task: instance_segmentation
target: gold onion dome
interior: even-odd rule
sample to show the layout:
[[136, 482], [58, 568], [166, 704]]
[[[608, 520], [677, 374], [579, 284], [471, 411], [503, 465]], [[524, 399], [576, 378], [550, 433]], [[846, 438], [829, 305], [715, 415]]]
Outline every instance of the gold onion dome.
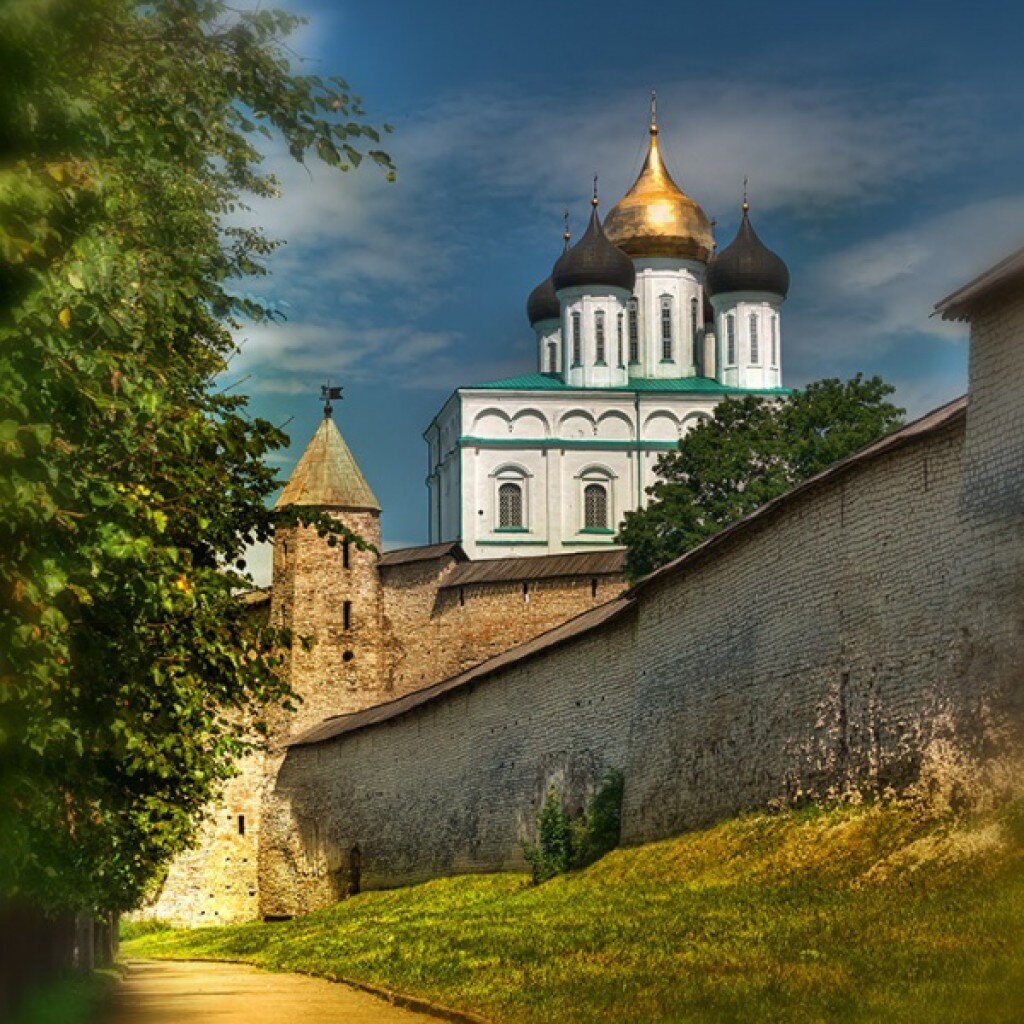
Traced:
[[672, 257], [706, 262], [713, 251], [712, 229], [707, 216], [698, 204], [684, 193], [675, 182], [665, 165], [660, 151], [653, 96], [649, 148], [643, 168], [631, 189], [609, 212], [604, 223], [605, 232], [610, 240], [632, 257]]

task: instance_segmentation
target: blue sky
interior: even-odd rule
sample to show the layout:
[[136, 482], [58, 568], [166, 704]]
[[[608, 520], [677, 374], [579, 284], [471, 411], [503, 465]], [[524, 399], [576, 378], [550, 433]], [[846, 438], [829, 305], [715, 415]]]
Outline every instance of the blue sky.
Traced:
[[298, 169], [273, 152], [284, 195], [256, 212], [270, 233], [287, 240], [260, 291], [287, 305], [287, 323], [245, 331], [231, 373], [243, 376], [255, 411], [287, 426], [294, 444], [279, 466], [286, 475], [317, 424], [317, 386], [328, 377], [346, 387], [337, 419], [383, 507], [387, 546], [422, 543], [426, 536], [426, 454], [421, 432], [453, 388], [532, 368], [533, 348], [523, 302], [558, 254], [563, 208], [581, 225], [593, 173], [599, 173], [605, 212], [631, 184], [643, 158], [649, 90], [657, 87], [663, 146], [675, 178], [718, 222], [718, 243], [727, 244], [736, 228], [743, 176], [749, 173], [752, 216], [762, 238], [788, 261], [794, 283], [783, 313], [783, 374], [793, 387], [824, 376], [879, 373], [898, 386], [899, 401], [915, 415], [966, 389], [966, 333], [929, 317], [933, 302], [1024, 239], [1024, 64], [1019, 55], [1024, 9], [1001, 3], [861, 3], [517, 2], [290, 0], [288, 5], [311, 19], [292, 44], [307, 71], [345, 76], [361, 96], [371, 118], [396, 126], [387, 144], [398, 165], [398, 182], [389, 185], [369, 166], [342, 177], [316, 165]]

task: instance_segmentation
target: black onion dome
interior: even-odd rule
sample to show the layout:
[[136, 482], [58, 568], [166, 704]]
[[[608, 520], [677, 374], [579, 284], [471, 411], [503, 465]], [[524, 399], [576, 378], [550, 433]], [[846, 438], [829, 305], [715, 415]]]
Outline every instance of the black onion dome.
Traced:
[[531, 326], [545, 320], [559, 319], [561, 314], [559, 301], [555, 292], [552, 278], [550, 276], [531, 292], [526, 307], [529, 322]]
[[595, 204], [587, 230], [577, 243], [565, 252], [556, 262], [552, 274], [553, 286], [556, 292], [566, 288], [589, 286], [609, 286], [632, 291], [635, 281], [635, 270], [631, 258], [608, 239], [603, 230]]
[[765, 292], [785, 297], [788, 292], [790, 281], [789, 271], [784, 261], [762, 243], [750, 223], [748, 208], [744, 207], [741, 225], [733, 242], [710, 260], [706, 274], [705, 285], [708, 294], [713, 295], [734, 292]]

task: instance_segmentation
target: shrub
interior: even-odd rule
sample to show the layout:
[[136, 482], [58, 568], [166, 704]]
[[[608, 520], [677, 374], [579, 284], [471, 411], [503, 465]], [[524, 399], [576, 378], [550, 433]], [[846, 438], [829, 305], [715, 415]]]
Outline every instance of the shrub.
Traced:
[[611, 770], [605, 776], [600, 787], [580, 816], [570, 817], [554, 785], [550, 787], [537, 819], [537, 843], [523, 842], [524, 856], [531, 870], [533, 884], [539, 884], [559, 874], [588, 866], [618, 845], [621, 828], [621, 814], [624, 780], [621, 771]]

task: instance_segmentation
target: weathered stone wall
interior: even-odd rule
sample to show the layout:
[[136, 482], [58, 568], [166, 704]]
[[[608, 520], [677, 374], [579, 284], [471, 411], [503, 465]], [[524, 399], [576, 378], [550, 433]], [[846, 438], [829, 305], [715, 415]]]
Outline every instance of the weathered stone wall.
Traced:
[[981, 769], [965, 764], [995, 738], [993, 712], [1020, 688], [1024, 643], [1014, 627], [1024, 609], [1023, 539], [1018, 525], [980, 537], [960, 513], [964, 425], [961, 418], [925, 442], [899, 449], [791, 506], [714, 554], [713, 560], [655, 584], [638, 601], [638, 640], [645, 670], [637, 681], [632, 730], [644, 739], [644, 756], [631, 762], [625, 813], [627, 841], [647, 840], [706, 823], [751, 806], [833, 797], [853, 791], [903, 790], [920, 782], [953, 790], [952, 799], [966, 799]]
[[272, 916], [302, 913], [337, 900], [347, 889], [350, 849], [358, 844], [362, 856], [364, 888], [410, 883], [445, 874], [522, 867], [519, 837], [529, 833], [535, 808], [553, 781], [577, 807], [608, 769], [623, 766], [628, 755], [627, 733], [620, 725], [629, 719], [635, 645], [632, 620], [628, 616], [574, 643], [519, 667], [513, 672], [468, 686], [452, 700], [434, 702], [380, 727], [352, 734], [346, 741], [296, 748], [288, 754], [267, 807], [267, 828], [261, 848], [261, 913]]
[[263, 791], [268, 778], [262, 753], [255, 753], [241, 762], [238, 775], [228, 782], [217, 805], [209, 809], [208, 818], [201, 827], [195, 847], [175, 858], [169, 867], [167, 876], [155, 901], [138, 912], [137, 917], [158, 919], [174, 925], [188, 927], [237, 923], [253, 919], [258, 913], [258, 856]]
[[388, 689], [396, 695], [420, 688], [457, 673], [533, 637], [617, 595], [626, 587], [622, 576], [563, 577], [525, 583], [517, 581], [442, 588], [456, 562], [449, 556], [439, 559], [381, 568], [384, 627], [383, 650]]
[[[1007, 343], [1024, 325], [1001, 314], [978, 329], [993, 351], [974, 358], [969, 442], [980, 463], [1000, 459], [996, 473], [964, 458], [965, 424], [963, 414], [799, 493], [709, 549], [636, 590], [629, 615], [387, 721], [288, 753], [270, 799], [259, 874], [265, 913], [300, 913], [336, 899], [351, 845], [360, 844], [364, 885], [394, 885], [456, 871], [498, 869], [519, 863], [520, 842], [549, 781], [568, 771], [573, 793], [593, 785], [609, 765], [625, 770], [624, 837], [633, 843], [699, 825], [746, 808], [859, 792], [924, 787], [955, 801], [1014, 773], [997, 769], [1019, 751], [1024, 654], [1024, 541], [1020, 497], [1024, 492], [1024, 438], [1018, 405], [1024, 384], [1000, 385], [1017, 374], [1024, 347]], [[999, 500], [972, 505], [964, 491], [989, 477]]]
[[[360, 709], [390, 698], [382, 661], [382, 605], [376, 552], [340, 543], [332, 547], [311, 528], [297, 527], [282, 531], [275, 543], [273, 558], [272, 621], [293, 631], [294, 639], [287, 661], [288, 678], [302, 702], [293, 714], [274, 718], [273, 731], [277, 737], [291, 735], [333, 716]], [[380, 547], [379, 513], [346, 511], [337, 517], [367, 542]], [[311, 647], [302, 641], [312, 639]]]

